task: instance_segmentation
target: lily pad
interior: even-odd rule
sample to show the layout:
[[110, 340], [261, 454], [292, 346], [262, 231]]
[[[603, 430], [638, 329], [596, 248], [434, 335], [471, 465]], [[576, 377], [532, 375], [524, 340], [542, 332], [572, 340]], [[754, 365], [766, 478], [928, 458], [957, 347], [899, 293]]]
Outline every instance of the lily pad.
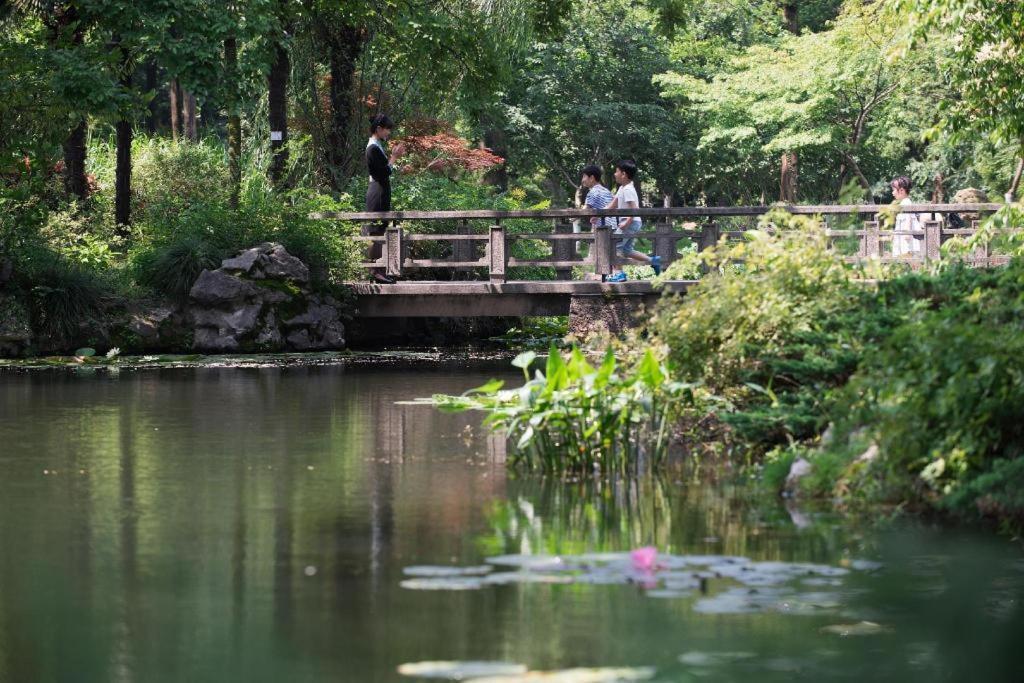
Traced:
[[483, 578], [474, 576], [452, 576], [448, 577], [417, 578], [405, 580], [400, 583], [400, 587], [412, 590], [440, 590], [447, 591], [470, 590], [477, 590], [483, 587]]
[[887, 627], [874, 622], [866, 621], [862, 621], [854, 624], [839, 624], [826, 626], [820, 629], [820, 632], [824, 633], [837, 635], [841, 637], [856, 636], [865, 636], [874, 635], [891, 632], [891, 629]]
[[678, 599], [692, 597], [693, 592], [689, 590], [682, 590], [668, 588], [649, 590], [645, 593], [649, 597], [659, 599]]
[[750, 652], [710, 652], [692, 651], [683, 654], [678, 657], [679, 662], [687, 665], [704, 667], [721, 665], [741, 660], [754, 658], [756, 655]]
[[520, 572], [508, 572], [494, 573], [482, 578], [481, 581], [487, 584], [496, 585], [523, 584], [569, 584], [574, 582], [574, 577], [570, 575], [556, 575], [532, 572], [530, 571], [522, 571]]
[[492, 571], [493, 567], [485, 565], [481, 566], [462, 567], [450, 566], [425, 566], [412, 566], [404, 568], [403, 572], [408, 576], [430, 578], [477, 576], [486, 575]]
[[557, 556], [535, 555], [503, 555], [499, 556], [486, 558], [487, 563], [494, 565], [517, 567], [524, 570], [540, 571], [551, 570], [566, 569], [566, 563], [561, 557]]
[[92, 348], [88, 347], [84, 347], [76, 350], [73, 355], [79, 357], [91, 357], [96, 355], [96, 350]]
[[550, 683], [625, 683], [633, 681], [642, 681], [651, 679], [655, 674], [655, 669], [651, 667], [633, 667], [631, 668], [577, 668], [555, 671], [534, 671], [519, 675], [509, 675], [488, 677], [473, 679], [472, 683], [533, 683], [537, 682]]
[[527, 667], [519, 664], [496, 661], [428, 661], [403, 664], [398, 667], [398, 673], [405, 676], [454, 680], [476, 679], [480, 677], [503, 676], [515, 676], [527, 673]]

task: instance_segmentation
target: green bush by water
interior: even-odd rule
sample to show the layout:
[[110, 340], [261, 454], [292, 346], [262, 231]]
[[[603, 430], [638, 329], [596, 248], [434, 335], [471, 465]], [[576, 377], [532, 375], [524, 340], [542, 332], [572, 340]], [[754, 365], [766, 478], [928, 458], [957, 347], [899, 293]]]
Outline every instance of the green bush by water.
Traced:
[[[1024, 528], [1024, 500], [1018, 495], [1024, 439], [1019, 407], [1024, 403], [1024, 335], [1024, 260], [1018, 255], [1005, 269], [971, 269], [951, 261], [930, 271], [909, 273], [877, 267], [868, 270], [848, 265], [824, 248], [825, 234], [811, 221], [777, 213], [768, 217], [775, 231], [757, 231], [740, 246], [721, 245], [708, 256], [711, 273], [684, 298], [663, 300], [649, 326], [650, 342], [667, 348], [668, 370], [677, 381], [700, 382], [728, 401], [715, 415], [727, 427], [724, 436], [734, 459], [763, 462], [763, 480], [778, 489], [796, 456], [809, 459], [814, 469], [802, 483], [802, 490], [852, 506], [881, 505], [894, 508], [942, 509], [963, 518], [992, 517], [1014, 531]], [[1014, 220], [1010, 209], [995, 217], [1002, 227]], [[721, 432], [708, 432], [704, 438], [722, 438]]]

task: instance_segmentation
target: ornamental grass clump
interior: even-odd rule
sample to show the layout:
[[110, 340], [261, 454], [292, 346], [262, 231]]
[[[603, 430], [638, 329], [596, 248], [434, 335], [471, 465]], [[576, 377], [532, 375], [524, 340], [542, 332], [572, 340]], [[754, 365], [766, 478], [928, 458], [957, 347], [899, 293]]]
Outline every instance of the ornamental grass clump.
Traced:
[[694, 402], [696, 386], [673, 381], [651, 351], [647, 351], [634, 367], [622, 367], [609, 349], [599, 366], [594, 367], [576, 346], [564, 354], [552, 344], [544, 372], [538, 369], [530, 378], [530, 369], [537, 357], [532, 351], [520, 354], [512, 363], [523, 370], [525, 385], [515, 389], [503, 389], [503, 382], [496, 380], [460, 396], [434, 396], [432, 401], [444, 410], [459, 411], [477, 409], [490, 411], [484, 423], [495, 431], [504, 431], [514, 447], [511, 464], [555, 473], [580, 473], [603, 472], [634, 473], [646, 468], [657, 469], [665, 463], [672, 425], [683, 409]]

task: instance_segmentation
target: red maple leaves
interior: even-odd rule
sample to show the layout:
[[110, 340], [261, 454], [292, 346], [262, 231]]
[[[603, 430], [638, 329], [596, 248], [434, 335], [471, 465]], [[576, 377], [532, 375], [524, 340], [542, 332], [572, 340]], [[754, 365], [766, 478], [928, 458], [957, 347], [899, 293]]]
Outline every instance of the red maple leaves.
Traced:
[[409, 172], [420, 172], [426, 170], [439, 173], [451, 173], [461, 171], [473, 172], [486, 170], [504, 163], [504, 159], [485, 147], [473, 147], [469, 141], [455, 134], [452, 123], [437, 119], [415, 119], [404, 123], [401, 127], [404, 134], [400, 141], [406, 148], [406, 162]]

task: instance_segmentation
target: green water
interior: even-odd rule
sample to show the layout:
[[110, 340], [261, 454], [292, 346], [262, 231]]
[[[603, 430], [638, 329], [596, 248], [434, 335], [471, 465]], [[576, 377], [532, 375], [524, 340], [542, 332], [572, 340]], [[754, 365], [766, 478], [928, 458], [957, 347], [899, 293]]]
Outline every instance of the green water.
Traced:
[[[628, 485], [569, 484], [507, 473], [502, 447], [479, 427], [480, 415], [449, 415], [397, 402], [438, 392], [460, 392], [500, 373], [493, 369], [421, 364], [422, 368], [326, 367], [175, 369], [82, 374], [60, 371], [0, 374], [0, 681], [412, 681], [397, 674], [399, 665], [434, 660], [502, 660], [544, 672], [576, 667], [654, 666], [654, 681], [763, 680], [1024, 681], [1024, 559], [1018, 545], [982, 533], [906, 526], [889, 532], [865, 531], [840, 518], [758, 501], [744, 487], [683, 484], [677, 477]], [[802, 586], [805, 600], [747, 613], [705, 613], [702, 601], [738, 587], [727, 578], [712, 578], [691, 596], [658, 598], [638, 584], [489, 585], [466, 591], [411, 590], [400, 586], [409, 565], [471, 566], [499, 554], [564, 554], [627, 550], [653, 544], [664, 554], [720, 554], [847, 567], [855, 560], [879, 560], [882, 570], [853, 572], [828, 587]], [[823, 627], [873, 621], [879, 632], [841, 637]]]

